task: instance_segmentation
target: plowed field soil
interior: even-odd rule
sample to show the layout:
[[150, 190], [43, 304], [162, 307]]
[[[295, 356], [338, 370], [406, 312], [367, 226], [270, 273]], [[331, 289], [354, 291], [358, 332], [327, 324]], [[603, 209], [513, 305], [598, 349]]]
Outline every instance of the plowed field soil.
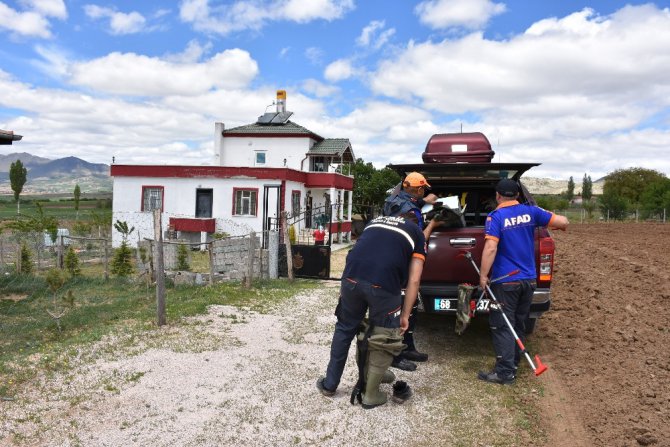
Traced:
[[540, 319], [534, 338], [542, 350], [542, 360], [552, 366], [549, 393], [561, 393], [548, 398], [545, 421], [554, 427], [549, 445], [570, 445], [571, 430], [584, 431], [591, 445], [606, 446], [670, 445], [670, 224], [641, 224], [609, 224], [571, 225], [567, 232], [553, 232], [556, 244], [555, 273], [552, 310]]

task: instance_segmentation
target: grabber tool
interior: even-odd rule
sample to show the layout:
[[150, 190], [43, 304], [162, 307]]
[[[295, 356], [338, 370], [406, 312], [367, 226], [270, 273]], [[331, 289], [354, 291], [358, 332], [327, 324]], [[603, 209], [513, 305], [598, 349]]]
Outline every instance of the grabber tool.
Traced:
[[[530, 355], [504, 312], [500, 303], [496, 298], [488, 284], [486, 286], [486, 290], [490, 296], [492, 301], [497, 305], [503, 317], [505, 322], [513, 335], [516, 342], [520, 350], [527, 360], [535, 375], [538, 376], [548, 369], [546, 365], [542, 363], [539, 355], [535, 355], [535, 362], [532, 360]], [[470, 262], [479, 276], [480, 272], [470, 252], [466, 251], [463, 254]], [[502, 278], [496, 278], [496, 280], [500, 280]], [[505, 276], [511, 276], [511, 273]]]

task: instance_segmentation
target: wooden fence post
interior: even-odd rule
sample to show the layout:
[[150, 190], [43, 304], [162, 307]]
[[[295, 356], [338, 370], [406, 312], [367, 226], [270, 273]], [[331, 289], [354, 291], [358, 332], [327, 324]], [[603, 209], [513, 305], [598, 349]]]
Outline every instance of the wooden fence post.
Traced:
[[156, 262], [156, 287], [157, 309], [157, 323], [159, 327], [166, 324], [165, 305], [165, 286], [164, 281], [165, 277], [164, 266], [162, 236], [161, 213], [161, 209], [155, 209], [153, 213], [154, 219], [154, 229], [156, 245], [156, 254], [155, 258]]
[[57, 260], [58, 264], [58, 268], [62, 270], [64, 267], [64, 243], [63, 236], [59, 234], [57, 237], [58, 239], [58, 256]]

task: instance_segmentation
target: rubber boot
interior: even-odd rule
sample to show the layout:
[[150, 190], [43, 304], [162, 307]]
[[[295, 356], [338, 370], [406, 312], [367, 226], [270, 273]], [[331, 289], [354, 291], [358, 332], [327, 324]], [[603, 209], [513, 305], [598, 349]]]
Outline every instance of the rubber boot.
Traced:
[[393, 359], [393, 355], [383, 351], [371, 349], [368, 353], [368, 359], [366, 379], [366, 387], [362, 397], [362, 406], [367, 409], [382, 405], [387, 402], [387, 393], [379, 391], [379, 387]]
[[383, 377], [381, 383], [386, 384], [392, 383], [395, 381], [396, 377], [394, 373], [389, 369], [388, 369], [384, 372]]
[[379, 391], [379, 387], [383, 378], [383, 374], [369, 372], [367, 376], [365, 392], [362, 397], [362, 404], [363, 408], [368, 409], [374, 408], [385, 404], [388, 400], [387, 393]]

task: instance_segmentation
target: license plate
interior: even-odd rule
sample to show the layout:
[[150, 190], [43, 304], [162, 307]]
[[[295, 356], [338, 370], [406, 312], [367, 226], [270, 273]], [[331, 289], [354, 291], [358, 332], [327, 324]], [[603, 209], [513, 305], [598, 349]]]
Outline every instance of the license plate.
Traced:
[[457, 299], [435, 298], [434, 301], [434, 311], [455, 311], [457, 306]]
[[488, 299], [481, 299], [477, 304], [475, 310], [481, 312], [488, 312], [490, 308], [490, 300]]
[[498, 308], [499, 307], [490, 300], [491, 299], [483, 298], [476, 304], [476, 311], [486, 313], [490, 312], [490, 310], [497, 310]]

